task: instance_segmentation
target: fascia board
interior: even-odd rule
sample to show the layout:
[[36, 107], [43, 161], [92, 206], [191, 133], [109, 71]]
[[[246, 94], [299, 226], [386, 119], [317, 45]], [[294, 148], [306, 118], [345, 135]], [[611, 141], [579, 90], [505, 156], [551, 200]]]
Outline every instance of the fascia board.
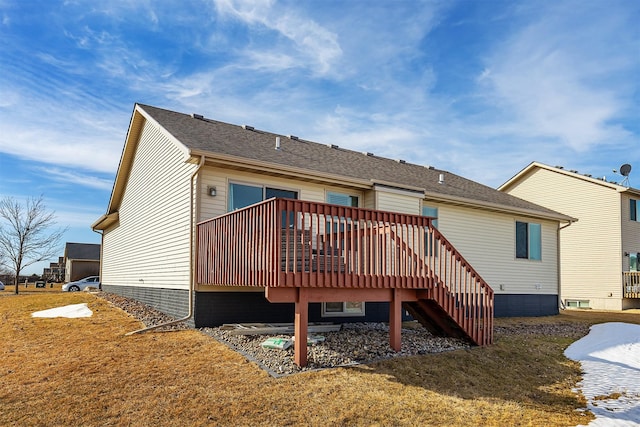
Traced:
[[619, 192], [624, 192], [628, 191], [636, 194], [640, 194], [640, 190], [625, 187], [615, 183], [612, 183], [595, 178], [582, 175], [578, 173], [554, 167], [537, 162], [533, 162], [523, 169], [508, 181], [498, 187], [498, 191], [505, 191], [513, 185], [521, 181], [522, 178], [530, 171], [536, 168], [543, 169], [563, 175], [592, 183], [601, 186], [613, 189]]
[[436, 201], [439, 201], [456, 205], [479, 208], [486, 209], [493, 211], [512, 214], [517, 214], [526, 216], [563, 222], [576, 222], [578, 219], [559, 213], [555, 214], [546, 213], [530, 209], [522, 208], [512, 207], [490, 202], [481, 202], [460, 197], [445, 195], [438, 193], [433, 193], [425, 192], [425, 198]]
[[160, 131], [182, 151], [185, 158], [189, 158], [189, 151], [186, 146], [179, 141], [154, 119], [137, 103], [134, 109], [125, 141], [111, 196], [107, 213], [111, 213], [118, 210], [129, 175], [135, 153], [144, 125], [147, 121], [154, 124]]
[[337, 174], [315, 173], [307, 169], [250, 159], [218, 153], [199, 150], [191, 150], [190, 154], [192, 158], [203, 156], [206, 158], [206, 164], [217, 164], [223, 166], [228, 166], [234, 168], [239, 168], [283, 175], [314, 181], [324, 182], [348, 186], [365, 189], [370, 189], [372, 185], [371, 181], [338, 175]]
[[94, 222], [90, 227], [94, 230], [104, 230], [106, 229], [119, 220], [119, 214], [118, 211], [103, 215]]

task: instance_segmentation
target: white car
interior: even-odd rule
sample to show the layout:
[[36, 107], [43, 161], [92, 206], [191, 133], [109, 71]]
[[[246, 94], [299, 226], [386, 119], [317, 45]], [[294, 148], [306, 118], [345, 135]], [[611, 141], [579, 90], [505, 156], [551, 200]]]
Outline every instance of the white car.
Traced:
[[99, 276], [89, 276], [78, 281], [72, 282], [67, 283], [62, 286], [62, 291], [74, 292], [83, 290], [88, 287], [92, 287], [99, 288], [100, 284]]

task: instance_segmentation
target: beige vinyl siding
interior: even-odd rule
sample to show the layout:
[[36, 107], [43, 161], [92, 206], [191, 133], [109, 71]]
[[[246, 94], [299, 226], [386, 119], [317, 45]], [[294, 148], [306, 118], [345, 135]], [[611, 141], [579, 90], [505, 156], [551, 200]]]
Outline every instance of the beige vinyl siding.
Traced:
[[363, 207], [367, 209], [376, 209], [376, 192], [372, 190], [371, 190], [364, 192], [364, 198], [362, 206]]
[[119, 223], [104, 232], [102, 282], [109, 285], [128, 285], [185, 289], [189, 287], [190, 255], [189, 237], [190, 219], [190, 176], [197, 166], [186, 162], [185, 152], [152, 124], [146, 122], [143, 128], [119, 209]]
[[[326, 203], [326, 192], [332, 192], [352, 195], [359, 197], [361, 207], [362, 205], [363, 192], [359, 190], [348, 188], [291, 180], [255, 173], [245, 172], [229, 169], [206, 167], [198, 174], [201, 178], [200, 189], [200, 221], [221, 215], [227, 212], [227, 195], [230, 182], [269, 187], [297, 191], [300, 200]], [[217, 194], [214, 198], [208, 195], [207, 190], [208, 186], [216, 186]]]
[[376, 191], [376, 209], [378, 210], [401, 213], [416, 215], [420, 215], [421, 203], [421, 197], [417, 195], [415, 196], [410, 196], [389, 191]]
[[598, 183], [544, 169], [535, 169], [522, 181], [510, 189], [508, 193], [576, 218], [579, 221], [560, 231], [561, 247], [561, 291], [563, 300], [571, 299], [590, 300], [590, 307], [601, 309], [620, 309], [621, 287], [621, 229], [620, 195], [615, 189]]
[[[425, 205], [438, 208], [438, 228], [462, 255], [489, 284], [497, 294], [558, 294], [557, 237], [557, 222], [548, 221], [458, 206], [437, 203], [433, 201], [424, 201]], [[515, 221], [520, 221], [541, 224], [541, 240], [542, 260], [515, 259]]]
[[[640, 221], [630, 221], [630, 199], [633, 199], [637, 201], [639, 208], [640, 206], [640, 196], [630, 196], [626, 194], [621, 194], [621, 218], [622, 250], [621, 248], [622, 255], [626, 252], [629, 253], [633, 252], [636, 253], [640, 252]], [[627, 256], [622, 256], [622, 267], [622, 271], [629, 271], [629, 257]]]

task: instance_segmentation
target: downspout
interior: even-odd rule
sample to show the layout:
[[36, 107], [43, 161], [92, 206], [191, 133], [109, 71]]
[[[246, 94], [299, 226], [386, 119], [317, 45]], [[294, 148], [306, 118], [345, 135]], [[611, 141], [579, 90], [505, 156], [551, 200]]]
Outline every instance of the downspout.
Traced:
[[99, 231], [92, 228], [92, 232], [93, 231], [101, 236], [100, 258], [99, 265], [99, 274], [100, 280], [99, 289], [102, 290], [102, 275], [103, 261], [102, 263], [103, 257], [104, 237], [104, 233]]
[[193, 306], [193, 301], [195, 281], [195, 267], [197, 251], [194, 248], [194, 218], [197, 213], [194, 208], [195, 207], [194, 194], [194, 179], [204, 164], [206, 156], [202, 155], [196, 169], [192, 174], [190, 178], [190, 226], [189, 243], [191, 260], [189, 281], [188, 304], [188, 315], [182, 318], [160, 324], [147, 327], [141, 329], [126, 333], [125, 336], [129, 336], [134, 334], [146, 332], [150, 330], [156, 329], [161, 327], [168, 326], [183, 322], [190, 319], [193, 315], [194, 311]]
[[558, 225], [557, 242], [557, 261], [558, 265], [557, 270], [558, 292], [558, 305], [559, 309], [565, 309], [562, 299], [561, 294], [562, 283], [561, 276], [561, 270], [562, 266], [561, 259], [561, 246], [560, 231], [572, 225], [572, 224], [578, 220], [569, 220], [568, 224], [562, 226]]

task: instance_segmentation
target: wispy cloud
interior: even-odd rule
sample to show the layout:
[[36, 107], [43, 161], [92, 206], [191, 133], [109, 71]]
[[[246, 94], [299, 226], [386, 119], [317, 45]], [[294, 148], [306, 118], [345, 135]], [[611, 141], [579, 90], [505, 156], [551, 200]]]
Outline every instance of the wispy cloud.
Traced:
[[55, 181], [72, 184], [76, 186], [93, 188], [103, 190], [111, 190], [113, 183], [113, 179], [100, 178], [90, 174], [81, 173], [71, 170], [64, 170], [57, 168], [44, 168], [42, 171], [51, 179]]
[[[628, 152], [639, 129], [628, 128], [637, 109], [631, 96], [638, 91], [638, 59], [629, 53], [637, 50], [639, 36], [631, 30], [639, 8], [628, 2], [547, 2], [495, 4], [480, 2], [471, 14], [465, 4], [453, 2], [379, 2], [303, 3], [276, 0], [254, 1], [216, 0], [194, 4], [117, 1], [101, 4], [69, 1], [51, 25], [59, 25], [57, 37], [65, 41], [55, 50], [40, 49], [32, 59], [21, 57], [19, 42], [0, 67], [9, 78], [0, 83], [0, 127], [0, 150], [26, 158], [110, 173], [115, 172], [133, 103], [139, 101], [237, 123], [246, 123], [277, 132], [292, 133], [321, 142], [339, 140], [339, 145], [424, 164], [433, 164], [496, 185], [507, 163], [514, 170], [534, 160], [561, 162], [605, 148], [616, 155]], [[128, 31], [135, 22], [136, 34]]]
[[[92, 127], [84, 129], [80, 133], [74, 134], [74, 129], [78, 125], [67, 117], [59, 116], [60, 121], [55, 124], [49, 124], [31, 129], [25, 129], [15, 124], [15, 120], [25, 121], [21, 114], [14, 114], [0, 120], [0, 126], [7, 137], [0, 137], [0, 151], [28, 160], [73, 167], [82, 167], [86, 169], [107, 173], [114, 173], [118, 164], [125, 131], [121, 130], [111, 138], [98, 131], [95, 135], [91, 134]], [[126, 125], [126, 119], [122, 120], [116, 120]], [[69, 114], [73, 114], [73, 110], [68, 110]]]
[[[583, 152], [598, 144], [609, 144], [629, 139], [632, 134], [615, 122], [629, 106], [630, 98], [628, 91], [631, 78], [637, 80], [637, 62], [622, 60], [633, 46], [626, 43], [619, 44], [620, 28], [630, 28], [623, 23], [628, 19], [624, 10], [615, 6], [603, 8], [604, 3], [565, 2], [561, 4], [547, 3], [534, 11], [534, 18], [503, 42], [496, 45], [486, 59], [486, 67], [478, 79], [485, 92], [487, 103], [496, 106], [504, 119], [493, 122], [502, 126], [505, 119], [516, 126], [504, 126], [513, 131], [515, 137], [554, 139], [578, 152]], [[602, 77], [616, 75], [615, 79]]]
[[[254, 1], [214, 0], [216, 7], [221, 16], [228, 16], [239, 20], [250, 26], [259, 26], [265, 29], [277, 32], [284, 39], [290, 42], [287, 45], [291, 58], [283, 62], [293, 65], [307, 68], [313, 72], [321, 75], [330, 73], [342, 54], [337, 35], [325, 28], [317, 22], [296, 12], [297, 9], [284, 6], [270, 0]], [[269, 53], [273, 48], [281, 50], [275, 56], [284, 57], [283, 41], [276, 39], [276, 44], [272, 47], [260, 43], [260, 48], [268, 52], [266, 58], [273, 57], [275, 53]], [[255, 58], [259, 56], [254, 53], [249, 56]], [[271, 62], [266, 62], [261, 66], [264, 66]]]

